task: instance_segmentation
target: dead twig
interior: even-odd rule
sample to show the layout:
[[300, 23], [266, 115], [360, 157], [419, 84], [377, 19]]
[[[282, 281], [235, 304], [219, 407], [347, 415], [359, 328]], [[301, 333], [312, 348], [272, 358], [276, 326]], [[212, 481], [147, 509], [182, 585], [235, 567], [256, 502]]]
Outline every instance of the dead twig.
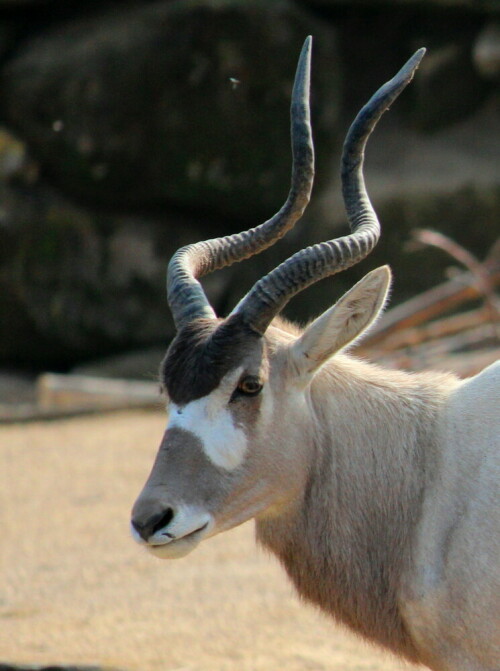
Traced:
[[[362, 343], [361, 349], [365, 350], [377, 345], [393, 333], [404, 328], [411, 328], [419, 326], [463, 304], [480, 297], [481, 293], [473, 282], [473, 277], [469, 271], [459, 275], [389, 310], [375, 326]], [[492, 287], [500, 286], [500, 265], [497, 261], [493, 264], [485, 264]]]
[[388, 352], [392, 350], [400, 349], [406, 347], [415, 347], [430, 340], [439, 339], [459, 333], [483, 323], [489, 319], [489, 312], [484, 306], [473, 310], [453, 315], [419, 325], [419, 326], [398, 330], [390, 334], [382, 341], [378, 345], [379, 350]]
[[485, 303], [490, 314], [490, 320], [496, 337], [500, 338], [500, 304], [495, 294], [494, 288], [484, 264], [483, 264], [470, 252], [450, 238], [438, 232], [427, 229], [415, 229], [413, 232], [413, 237], [416, 242], [425, 245], [433, 246], [442, 250], [468, 269], [472, 276], [479, 290], [484, 296]]

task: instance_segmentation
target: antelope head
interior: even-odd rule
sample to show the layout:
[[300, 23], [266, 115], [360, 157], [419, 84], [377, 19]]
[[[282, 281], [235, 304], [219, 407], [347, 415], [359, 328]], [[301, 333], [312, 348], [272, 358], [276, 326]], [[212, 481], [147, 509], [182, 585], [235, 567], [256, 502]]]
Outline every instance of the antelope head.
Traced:
[[307, 448], [315, 439], [310, 396], [313, 379], [326, 361], [365, 331], [383, 308], [391, 274], [386, 266], [371, 272], [301, 333], [284, 328], [275, 318], [294, 295], [315, 282], [349, 267], [368, 255], [379, 239], [380, 225], [366, 193], [362, 171], [365, 144], [378, 119], [410, 81], [425, 51], [420, 49], [391, 81], [387, 82], [361, 110], [348, 132], [342, 156], [342, 189], [351, 234], [303, 249], [259, 280], [225, 320], [218, 318], [208, 301], [197, 278], [251, 256], [273, 244], [295, 225], [309, 201], [314, 176], [314, 158], [309, 109], [310, 60], [312, 39], [306, 39], [298, 64], [291, 102], [291, 130], [293, 161], [291, 185], [287, 200], [279, 212], [263, 224], [245, 232], [193, 244], [178, 250], [169, 263], [167, 285], [168, 299], [177, 331], [161, 367], [161, 383], [168, 400], [169, 421], [150, 475], [132, 511], [132, 531], [134, 538], [158, 557], [177, 557], [189, 553], [201, 540], [250, 519], [292, 513], [306, 481], [309, 467]]

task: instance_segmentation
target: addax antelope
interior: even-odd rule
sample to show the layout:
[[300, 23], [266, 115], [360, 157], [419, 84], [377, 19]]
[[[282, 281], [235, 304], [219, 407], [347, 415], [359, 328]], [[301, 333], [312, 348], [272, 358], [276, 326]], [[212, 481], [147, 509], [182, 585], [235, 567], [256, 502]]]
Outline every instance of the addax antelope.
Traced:
[[250, 231], [189, 245], [176, 252], [168, 267], [168, 301], [178, 330], [161, 367], [161, 382], [169, 403], [169, 421], [150, 475], [132, 511], [132, 533], [157, 558], [185, 556], [203, 540], [255, 517], [257, 540], [277, 556], [300, 594], [358, 633], [413, 662], [423, 663], [435, 671], [491, 671], [500, 669], [500, 561], [499, 528], [500, 362], [467, 381], [441, 373], [414, 374], [382, 369], [344, 352], [375, 320], [384, 306], [391, 275], [387, 266], [373, 270], [303, 331], [277, 316], [293, 295], [315, 282], [355, 264], [369, 254], [379, 238], [380, 226], [365, 189], [362, 169], [365, 144], [379, 118], [410, 81], [425, 51], [420, 49], [391, 81], [385, 84], [361, 110], [347, 134], [342, 159], [343, 193], [351, 234], [301, 250], [259, 280], [226, 318], [219, 318], [210, 305], [197, 278], [259, 252], [283, 236], [301, 216], [309, 200], [315, 170], [309, 112], [311, 38], [307, 38], [299, 60], [291, 104], [293, 167], [290, 193], [279, 213]]

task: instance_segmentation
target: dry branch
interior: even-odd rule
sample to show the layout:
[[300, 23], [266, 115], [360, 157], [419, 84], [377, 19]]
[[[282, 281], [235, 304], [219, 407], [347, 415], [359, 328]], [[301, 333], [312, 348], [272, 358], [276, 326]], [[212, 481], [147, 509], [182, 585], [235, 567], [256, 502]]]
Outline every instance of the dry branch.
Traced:
[[[500, 285], [500, 242], [494, 246], [485, 262], [481, 263], [469, 252], [450, 239], [432, 231], [420, 231], [415, 235], [419, 241], [441, 248], [470, 270], [417, 296], [389, 311], [382, 319], [358, 349], [361, 354], [386, 366], [416, 370], [437, 369], [453, 371], [460, 375], [471, 375], [480, 371], [484, 366], [497, 360], [500, 350], [500, 310], [495, 288]], [[467, 302], [483, 298], [483, 306], [468, 311], [449, 315], [454, 309], [464, 306]]]
[[[470, 301], [481, 297], [481, 291], [473, 284], [474, 280], [470, 272], [466, 272], [411, 299], [388, 311], [367, 337], [362, 346], [363, 351], [379, 343], [395, 331], [405, 328], [416, 327], [453, 309]], [[497, 263], [494, 268], [487, 268], [489, 280], [493, 287], [500, 286], [500, 268]]]
[[[484, 296], [485, 304], [490, 314], [490, 321], [496, 326], [500, 318], [500, 305], [494, 291], [494, 287], [485, 265], [480, 262], [475, 256], [463, 247], [443, 234], [427, 229], [416, 229], [413, 234], [416, 241], [424, 244], [433, 246], [443, 250], [464, 266], [474, 276], [477, 287]], [[500, 330], [496, 332], [500, 336]], [[496, 252], [495, 248], [491, 252]]]
[[490, 312], [483, 307], [477, 309], [462, 313], [457, 314], [450, 316], [414, 327], [399, 330], [389, 334], [384, 340], [377, 344], [377, 348], [381, 351], [389, 351], [405, 347], [414, 347], [419, 345], [428, 340], [437, 339], [463, 332], [465, 330], [472, 328], [489, 320], [490, 316]]

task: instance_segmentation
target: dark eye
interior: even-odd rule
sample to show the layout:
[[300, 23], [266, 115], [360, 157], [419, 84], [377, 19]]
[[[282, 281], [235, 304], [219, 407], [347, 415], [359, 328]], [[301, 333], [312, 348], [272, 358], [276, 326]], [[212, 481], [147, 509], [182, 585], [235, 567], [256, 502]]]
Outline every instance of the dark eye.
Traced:
[[240, 394], [247, 396], [255, 396], [261, 391], [263, 386], [258, 377], [248, 376], [241, 379], [239, 383], [236, 391]]

